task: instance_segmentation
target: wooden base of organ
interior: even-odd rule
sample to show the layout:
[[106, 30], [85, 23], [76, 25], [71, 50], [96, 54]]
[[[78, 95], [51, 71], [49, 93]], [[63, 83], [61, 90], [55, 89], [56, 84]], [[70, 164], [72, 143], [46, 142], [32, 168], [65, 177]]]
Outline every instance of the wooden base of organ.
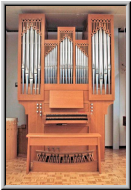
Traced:
[[[109, 105], [113, 104], [114, 98], [114, 36], [113, 15], [88, 15], [88, 25], [87, 29], [88, 35], [88, 39], [80, 40], [75, 40], [75, 27], [58, 27], [58, 35], [57, 40], [50, 40], [46, 39], [45, 20], [45, 14], [21, 14], [19, 18], [18, 56], [18, 97], [19, 103], [23, 105], [25, 109], [25, 114], [28, 115], [28, 133], [31, 134], [35, 133], [48, 134], [52, 133], [56, 134], [63, 133], [78, 134], [82, 133], [86, 134], [97, 133], [101, 135], [100, 148], [101, 149], [100, 154], [101, 160], [104, 160], [105, 142], [105, 114], [107, 114], [107, 109]], [[74, 144], [73, 146], [52, 146], [50, 143], [46, 145], [31, 147], [31, 153], [30, 162], [34, 161], [35, 169], [38, 165], [40, 171], [44, 165], [47, 170], [51, 167], [52, 163], [38, 163], [36, 160], [36, 150], [46, 151], [49, 149], [55, 149], [59, 148], [61, 153], [66, 151], [70, 153], [94, 150], [94, 159], [97, 160], [97, 153], [96, 146], [89, 144], [78, 146], [78, 144]], [[75, 163], [76, 166], [70, 167], [70, 171], [79, 169], [79, 163]], [[93, 165], [93, 161], [92, 163], [82, 163], [84, 172], [84, 164]], [[96, 168], [96, 163], [91, 169]], [[61, 170], [59, 171], [64, 171], [64, 166]]]

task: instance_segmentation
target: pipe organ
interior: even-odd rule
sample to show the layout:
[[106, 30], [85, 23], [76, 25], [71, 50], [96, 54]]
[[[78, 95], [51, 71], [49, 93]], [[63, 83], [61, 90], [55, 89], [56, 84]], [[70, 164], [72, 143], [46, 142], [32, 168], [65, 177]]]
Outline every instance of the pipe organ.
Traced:
[[[109, 105], [113, 104], [114, 98], [114, 23], [112, 15], [94, 14], [87, 15], [87, 19], [86, 38], [81, 40], [75, 39], [76, 27], [57, 27], [57, 39], [52, 40], [47, 38], [46, 24], [46, 15], [42, 14], [20, 14], [19, 17], [18, 55], [18, 97], [19, 103], [23, 105], [25, 109], [25, 114], [28, 115], [28, 133], [63, 133], [99, 133], [101, 137], [100, 145], [101, 149], [101, 159], [104, 160], [105, 140], [105, 116]], [[72, 164], [71, 169], [73, 172], [73, 164], [84, 164], [88, 172], [88, 166], [94, 170], [97, 170], [96, 164], [97, 160], [97, 148], [94, 146], [55, 146], [53, 147], [46, 145], [44, 146], [39, 146], [31, 147], [31, 161], [36, 163], [44, 160], [45, 164], [58, 164], [58, 169], [63, 164]], [[48, 163], [45, 162], [45, 157], [48, 158]], [[61, 165], [57, 160], [62, 159]], [[54, 158], [57, 161], [53, 162]]]

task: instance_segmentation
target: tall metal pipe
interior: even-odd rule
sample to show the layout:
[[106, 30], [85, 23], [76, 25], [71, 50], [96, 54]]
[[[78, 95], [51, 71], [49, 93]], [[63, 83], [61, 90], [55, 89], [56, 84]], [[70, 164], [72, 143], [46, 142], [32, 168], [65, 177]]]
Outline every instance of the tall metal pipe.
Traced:
[[93, 89], [93, 93], [94, 95], [94, 91], [95, 79], [95, 53], [94, 40], [94, 35], [93, 33], [92, 40], [92, 75]]
[[31, 27], [30, 32], [30, 79], [32, 77], [33, 73], [33, 27]]
[[103, 43], [104, 57], [104, 83], [105, 89], [105, 93], [106, 95], [107, 81], [107, 43], [105, 42], [107, 42], [106, 38], [106, 34], [104, 30], [103, 31]]
[[103, 79], [103, 54], [102, 41], [102, 30], [100, 27], [99, 34], [99, 68], [100, 82], [100, 94], [102, 94]]
[[49, 51], [48, 58], [48, 83], [50, 84], [51, 83], [50, 78], [50, 63], [51, 59], [49, 58], [51, 58], [50, 54], [52, 53], [50, 52]]
[[28, 84], [29, 76], [28, 72], [25, 73], [26, 77], [26, 94], [28, 94]]
[[57, 83], [57, 45], [55, 51], [56, 52], [55, 55], [56, 55], [55, 68], [55, 83]]
[[77, 83], [77, 68], [78, 62], [77, 57], [78, 59], [77, 48], [77, 44], [76, 47], [76, 85]]
[[33, 27], [31, 27], [30, 32], [30, 91], [31, 95], [33, 92], [33, 60], [34, 62], [33, 57], [33, 52], [34, 38], [34, 34]]
[[40, 94], [40, 76], [41, 70], [38, 65], [38, 94]]
[[67, 85], [67, 36], [65, 39], [65, 73], [66, 83]]
[[78, 47], [77, 51], [78, 55], [78, 62], [77, 66], [78, 70], [77, 69], [78, 73], [78, 83], [77, 81], [78, 85], [80, 80], [79, 69], [80, 61], [79, 56], [80, 58], [79, 53], [80, 51]]
[[47, 55], [47, 85], [49, 82], [49, 52]]
[[39, 32], [38, 35], [38, 92], [40, 95], [40, 76], [41, 70], [40, 72], [41, 68], [41, 61], [40, 63], [41, 59], [40, 60], [41, 50], [40, 42], [41, 38]]
[[86, 55], [84, 53], [83, 64], [84, 70], [83, 77], [84, 75], [83, 81], [84, 85], [86, 83], [85, 80], [86, 80], [85, 73], [85, 68], [86, 70], [85, 65], [85, 57]]
[[47, 82], [47, 54], [45, 57], [45, 76], [44, 74], [45, 80], [45, 85]]
[[[29, 29], [27, 29], [26, 38], [26, 67], [25, 71], [26, 77], [26, 94], [28, 94], [28, 88], [29, 74]], [[27, 26], [28, 28], [28, 23]]]
[[37, 74], [34, 74], [35, 86], [35, 94], [37, 94]]
[[95, 41], [96, 41], [95, 56], [96, 60], [95, 62], [96, 66], [95, 65], [96, 71], [96, 94], [98, 94], [98, 76], [99, 78], [98, 74], [99, 76], [99, 71], [98, 58], [98, 32], [97, 30], [96, 34], [95, 38], [96, 37]]
[[34, 50], [35, 48], [34, 53], [34, 74], [35, 88], [35, 95], [37, 92], [37, 32], [35, 29], [35, 46]]
[[82, 66], [82, 53], [80, 49], [80, 72], [79, 70], [80, 74], [80, 83], [81, 85], [82, 73], [82, 68], [81, 70]]
[[67, 63], [68, 71], [68, 82], [70, 85], [70, 40], [68, 38], [68, 65]]
[[63, 58], [62, 60], [63, 51], [62, 53], [63, 47], [62, 49], [63, 43], [64, 42], [60, 42], [60, 83], [62, 83], [62, 70], [63, 62], [62, 64]]
[[54, 85], [55, 81], [54, 83], [55, 70], [55, 46], [52, 53], [53, 56], [51, 57], [53, 58], [52, 61], [53, 73], [53, 77], [52, 75], [53, 79], [52, 82]]
[[65, 38], [63, 41], [63, 85], [64, 83], [65, 79], [64, 72], [64, 68], [65, 64], [64, 61], [65, 63], [64, 57], [65, 59], [64, 53], [65, 55]]
[[22, 42], [23, 40], [22, 49], [22, 94], [24, 94], [24, 82], [25, 68], [25, 33], [23, 33], [23, 38]]
[[89, 73], [88, 70], [89, 70], [88, 63], [88, 57], [86, 57], [86, 66], [87, 70], [86, 75], [87, 73], [86, 79], [86, 83], [88, 83], [88, 76], [89, 78], [88, 73]]
[[107, 41], [108, 55], [108, 94], [110, 94], [110, 75], [111, 69], [110, 56], [110, 37], [108, 33], [107, 35]]
[[73, 61], [72, 57], [73, 51], [73, 46], [72, 48], [73, 44], [71, 40], [71, 45], [70, 50], [71, 48], [71, 55], [70, 53], [71, 57], [71, 60], [70, 58], [71, 64], [71, 85], [73, 82]]
[[53, 49], [50, 53], [50, 83], [52, 83], [52, 73], [53, 75], [52, 69], [53, 57]]

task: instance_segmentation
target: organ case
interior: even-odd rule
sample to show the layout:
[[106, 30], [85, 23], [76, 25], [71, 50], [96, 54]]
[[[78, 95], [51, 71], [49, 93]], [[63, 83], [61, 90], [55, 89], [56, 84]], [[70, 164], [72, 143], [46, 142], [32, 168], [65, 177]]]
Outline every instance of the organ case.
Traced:
[[[57, 40], [49, 40], [45, 38], [46, 31], [45, 24], [45, 14], [21, 14], [19, 17], [19, 27], [18, 50], [18, 100], [25, 108], [25, 112], [28, 116], [28, 133], [97, 133], [101, 134], [101, 157], [104, 161], [105, 139], [105, 126], [104, 119], [109, 105], [113, 103], [114, 97], [114, 40], [113, 19], [113, 15], [88, 15], [87, 19], [88, 23], [87, 27], [88, 39], [80, 40], [75, 39], [75, 27], [57, 27]], [[96, 154], [97, 149], [92, 146], [70, 146], [58, 147], [40, 146], [31, 148], [31, 161], [36, 160], [38, 150], [42, 152], [50, 151], [59, 149], [59, 153], [66, 152], [70, 154], [77, 152], [85, 152], [94, 150], [94, 159], [97, 159]]]

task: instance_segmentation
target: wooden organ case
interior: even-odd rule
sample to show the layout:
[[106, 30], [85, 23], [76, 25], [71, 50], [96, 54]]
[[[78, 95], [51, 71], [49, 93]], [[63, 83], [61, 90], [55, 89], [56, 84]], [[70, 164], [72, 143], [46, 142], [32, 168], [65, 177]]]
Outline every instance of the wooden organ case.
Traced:
[[[19, 17], [18, 55], [18, 97], [19, 103], [23, 105], [28, 116], [28, 134], [57, 134], [83, 134], [98, 133], [101, 135], [100, 142], [101, 160], [104, 160], [105, 142], [105, 114], [107, 114], [107, 109], [110, 104], [113, 104], [114, 98], [114, 28], [113, 15], [91, 14], [87, 15], [87, 27], [86, 31], [88, 38], [83, 40], [75, 40], [75, 27], [57, 27], [57, 40], [52, 40], [46, 39], [46, 35], [45, 14], [21, 14]], [[34, 171], [53, 171], [53, 164], [57, 171], [61, 171], [62, 164], [65, 164], [64, 171], [96, 171], [97, 153], [96, 155], [97, 149], [95, 146], [72, 146], [67, 142], [68, 146], [31, 146], [31, 161], [33, 161]]]

